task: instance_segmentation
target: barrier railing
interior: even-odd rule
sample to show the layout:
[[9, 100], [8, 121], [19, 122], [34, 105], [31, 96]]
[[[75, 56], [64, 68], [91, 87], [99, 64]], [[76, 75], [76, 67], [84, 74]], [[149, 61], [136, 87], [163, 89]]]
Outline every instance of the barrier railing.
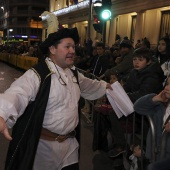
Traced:
[[27, 70], [37, 63], [38, 63], [38, 58], [35, 57], [25, 56], [15, 54], [7, 53], [0, 53], [0, 60], [10, 64], [24, 70]]
[[[161, 159], [165, 157], [165, 151], [167, 139], [168, 134], [165, 131], [162, 136], [162, 141], [161, 146], [157, 146], [156, 140], [155, 127], [154, 123], [151, 117], [148, 114], [147, 118], [150, 126], [151, 132], [151, 157], [150, 162], [154, 163], [157, 159], [155, 158], [159, 156], [159, 159]], [[144, 143], [143, 145], [144, 137], [144, 118], [145, 116], [141, 116], [141, 135], [140, 133], [141, 141], [141, 148], [142, 148], [141, 152], [142, 157], [141, 158], [141, 170], [144, 170], [143, 162], [144, 148]], [[95, 104], [96, 101], [88, 101], [91, 105], [91, 111], [90, 111], [92, 115], [89, 120], [88, 116], [87, 119], [90, 123], [93, 123], [93, 119]], [[136, 134], [135, 133], [135, 115], [138, 113], [134, 113], [133, 118], [133, 127], [132, 138], [132, 142], [133, 144], [135, 139], [134, 139]], [[86, 76], [93, 79], [98, 79], [99, 81], [99, 78], [92, 74], [89, 74], [83, 70], [79, 69], [78, 70]], [[125, 135], [126, 137], [126, 141], [128, 141], [127, 134], [128, 136], [128, 132], [127, 131]], [[126, 126], [127, 128], [128, 120], [128, 116], [127, 119]]]
[[[89, 125], [92, 125], [93, 123], [94, 111], [95, 105], [95, 101], [93, 100], [86, 100], [84, 101], [88, 103], [85, 104], [89, 104], [90, 112], [90, 116], [85, 113], [82, 112], [86, 119], [86, 123]], [[93, 74], [91, 73], [89, 73], [86, 71], [78, 68], [76, 69], [86, 77], [90, 78], [91, 79], [95, 79], [99, 80], [99, 78]]]

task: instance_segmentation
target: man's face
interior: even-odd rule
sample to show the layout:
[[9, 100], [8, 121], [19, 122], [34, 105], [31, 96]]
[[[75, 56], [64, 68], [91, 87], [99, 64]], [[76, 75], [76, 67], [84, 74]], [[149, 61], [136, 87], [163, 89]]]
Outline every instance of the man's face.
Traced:
[[121, 55], [123, 56], [129, 53], [130, 49], [126, 47], [121, 47], [120, 52]]
[[97, 48], [96, 46], [97, 52], [97, 54], [100, 56], [104, 54], [104, 50], [101, 45], [101, 48], [99, 45]]
[[143, 69], [144, 68], [152, 62], [146, 60], [146, 58], [140, 57], [141, 58], [137, 57], [133, 57], [133, 63], [134, 69], [139, 70]]
[[170, 76], [167, 80], [166, 86], [165, 86], [164, 90], [166, 98], [170, 99]]
[[49, 49], [51, 53], [50, 57], [54, 63], [58, 65], [60, 67], [64, 69], [68, 68], [69, 67], [74, 64], [75, 54], [75, 44], [72, 38], [66, 38], [62, 39], [60, 43], [56, 46], [58, 47], [53, 46], [49, 47]]

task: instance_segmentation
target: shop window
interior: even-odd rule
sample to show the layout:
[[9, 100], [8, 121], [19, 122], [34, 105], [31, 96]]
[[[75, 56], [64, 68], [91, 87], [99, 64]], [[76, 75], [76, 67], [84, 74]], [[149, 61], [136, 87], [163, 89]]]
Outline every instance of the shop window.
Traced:
[[168, 35], [170, 36], [170, 11], [166, 11], [162, 12], [161, 22], [160, 29], [160, 38]]

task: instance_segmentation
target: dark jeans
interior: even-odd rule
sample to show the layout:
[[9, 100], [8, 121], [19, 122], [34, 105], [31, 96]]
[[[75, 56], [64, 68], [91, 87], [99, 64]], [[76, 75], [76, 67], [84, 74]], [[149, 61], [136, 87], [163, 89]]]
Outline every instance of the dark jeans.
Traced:
[[113, 139], [113, 143], [117, 146], [121, 146], [119, 147], [125, 148], [126, 146], [126, 141], [122, 127], [120, 121], [116, 115], [114, 111], [110, 111], [109, 113], [109, 117], [111, 125], [111, 132]]
[[63, 168], [61, 169], [64, 170], [79, 170], [79, 164], [77, 163], [70, 165]]
[[164, 159], [151, 164], [148, 166], [148, 170], [170, 170], [170, 157]]

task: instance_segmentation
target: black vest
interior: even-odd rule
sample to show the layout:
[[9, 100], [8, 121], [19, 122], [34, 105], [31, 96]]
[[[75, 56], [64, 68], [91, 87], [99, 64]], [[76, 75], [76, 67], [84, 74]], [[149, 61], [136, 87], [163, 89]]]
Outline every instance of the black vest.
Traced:
[[47, 103], [48, 102], [49, 94], [51, 83], [51, 73], [46, 63], [44, 61], [32, 67], [34, 68], [32, 69], [38, 74], [41, 79], [40, 87], [35, 100], [29, 104], [28, 105], [25, 111], [21, 117], [19, 117], [16, 123], [13, 128], [12, 133], [12, 141], [10, 142], [7, 154], [6, 162], [5, 166], [5, 170], [31, 170], [33, 165], [35, 155], [38, 143], [40, 136], [41, 130]]

